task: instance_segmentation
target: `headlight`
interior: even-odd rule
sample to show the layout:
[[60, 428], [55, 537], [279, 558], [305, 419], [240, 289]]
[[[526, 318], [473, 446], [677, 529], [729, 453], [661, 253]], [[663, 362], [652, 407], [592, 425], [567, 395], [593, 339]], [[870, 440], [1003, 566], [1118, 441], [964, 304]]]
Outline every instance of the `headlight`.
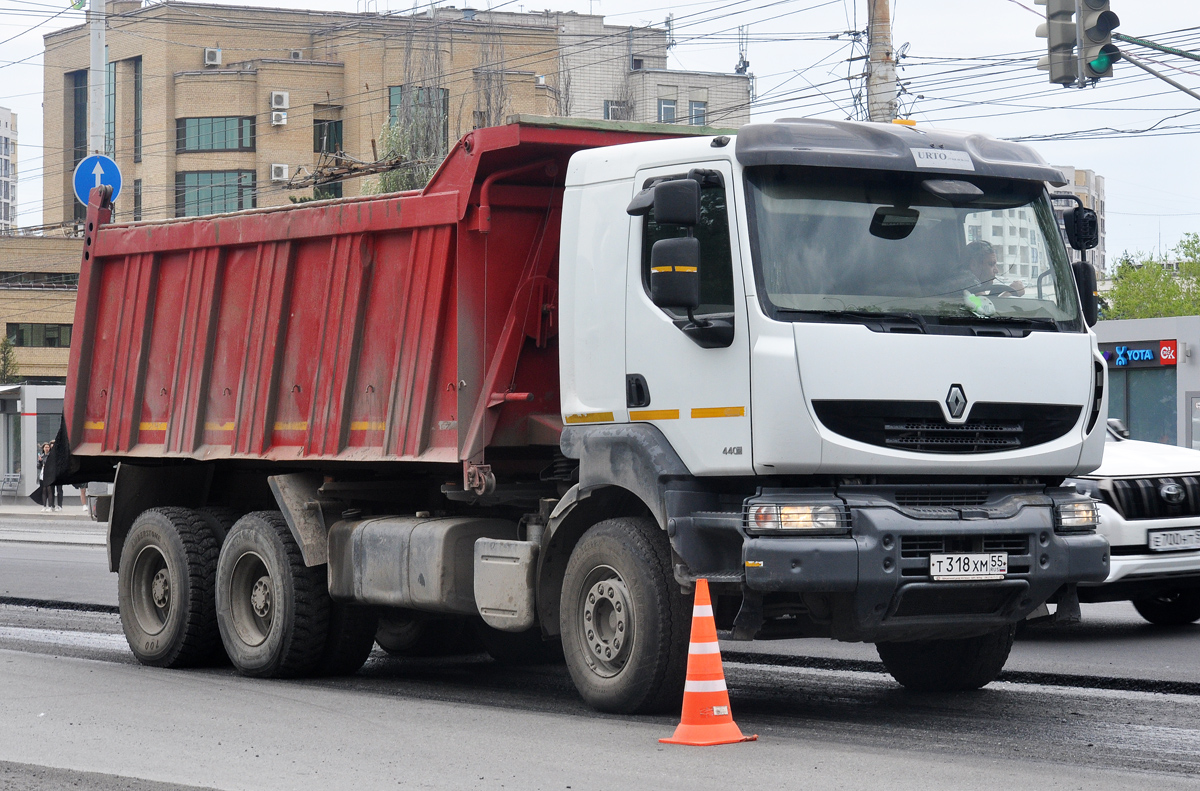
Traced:
[[747, 510], [747, 531], [753, 534], [773, 534], [789, 532], [803, 533], [808, 532], [839, 532], [849, 528], [849, 517], [844, 507], [840, 505], [822, 504], [753, 504]]
[[1085, 502], [1075, 502], [1059, 503], [1056, 507], [1058, 528], [1069, 530], [1091, 530], [1097, 527], [1099, 520], [1099, 514], [1096, 502], [1089, 501]]

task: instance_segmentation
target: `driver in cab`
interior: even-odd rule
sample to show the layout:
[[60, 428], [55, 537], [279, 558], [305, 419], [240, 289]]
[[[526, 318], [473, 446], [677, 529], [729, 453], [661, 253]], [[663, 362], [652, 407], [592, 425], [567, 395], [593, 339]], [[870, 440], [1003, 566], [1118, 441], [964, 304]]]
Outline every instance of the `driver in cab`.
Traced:
[[966, 244], [965, 253], [966, 268], [958, 274], [963, 289], [982, 296], [1022, 296], [1026, 289], [1021, 281], [1013, 281], [1009, 284], [1002, 283], [997, 280], [998, 269], [997, 256], [994, 248], [988, 241], [979, 240]]

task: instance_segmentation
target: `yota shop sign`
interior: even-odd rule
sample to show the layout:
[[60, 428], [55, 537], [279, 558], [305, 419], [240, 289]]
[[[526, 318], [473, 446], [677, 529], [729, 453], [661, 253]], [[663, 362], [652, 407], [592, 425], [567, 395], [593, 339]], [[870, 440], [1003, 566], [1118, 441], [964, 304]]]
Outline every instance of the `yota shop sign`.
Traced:
[[1177, 364], [1177, 340], [1166, 340], [1100, 344], [1101, 353], [1111, 368], [1133, 368], [1154, 367]]

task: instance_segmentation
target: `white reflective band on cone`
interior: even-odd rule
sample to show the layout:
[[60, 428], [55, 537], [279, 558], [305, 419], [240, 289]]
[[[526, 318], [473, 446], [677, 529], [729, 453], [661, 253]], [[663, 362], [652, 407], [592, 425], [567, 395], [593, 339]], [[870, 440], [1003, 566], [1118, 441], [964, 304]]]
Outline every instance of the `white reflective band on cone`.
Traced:
[[713, 614], [712, 605], [695, 605], [693, 615], [695, 617], [707, 616], [712, 618]]
[[727, 691], [726, 682], [723, 680], [687, 680], [685, 683], [685, 692], [720, 692]]
[[689, 654], [715, 654], [719, 653], [719, 642], [712, 642], [698, 643], [694, 642], [689, 644]]

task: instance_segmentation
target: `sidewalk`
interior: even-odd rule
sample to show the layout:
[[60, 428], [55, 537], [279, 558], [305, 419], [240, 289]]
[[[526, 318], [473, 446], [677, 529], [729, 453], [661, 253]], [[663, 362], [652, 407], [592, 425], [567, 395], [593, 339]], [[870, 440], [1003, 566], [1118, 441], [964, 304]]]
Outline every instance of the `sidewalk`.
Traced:
[[0, 503], [0, 521], [6, 517], [19, 517], [23, 518], [82, 521], [91, 522], [90, 516], [80, 504], [77, 497], [70, 503], [65, 498], [62, 510], [52, 512], [43, 510], [41, 506], [34, 503], [27, 497], [18, 497], [16, 503]]

